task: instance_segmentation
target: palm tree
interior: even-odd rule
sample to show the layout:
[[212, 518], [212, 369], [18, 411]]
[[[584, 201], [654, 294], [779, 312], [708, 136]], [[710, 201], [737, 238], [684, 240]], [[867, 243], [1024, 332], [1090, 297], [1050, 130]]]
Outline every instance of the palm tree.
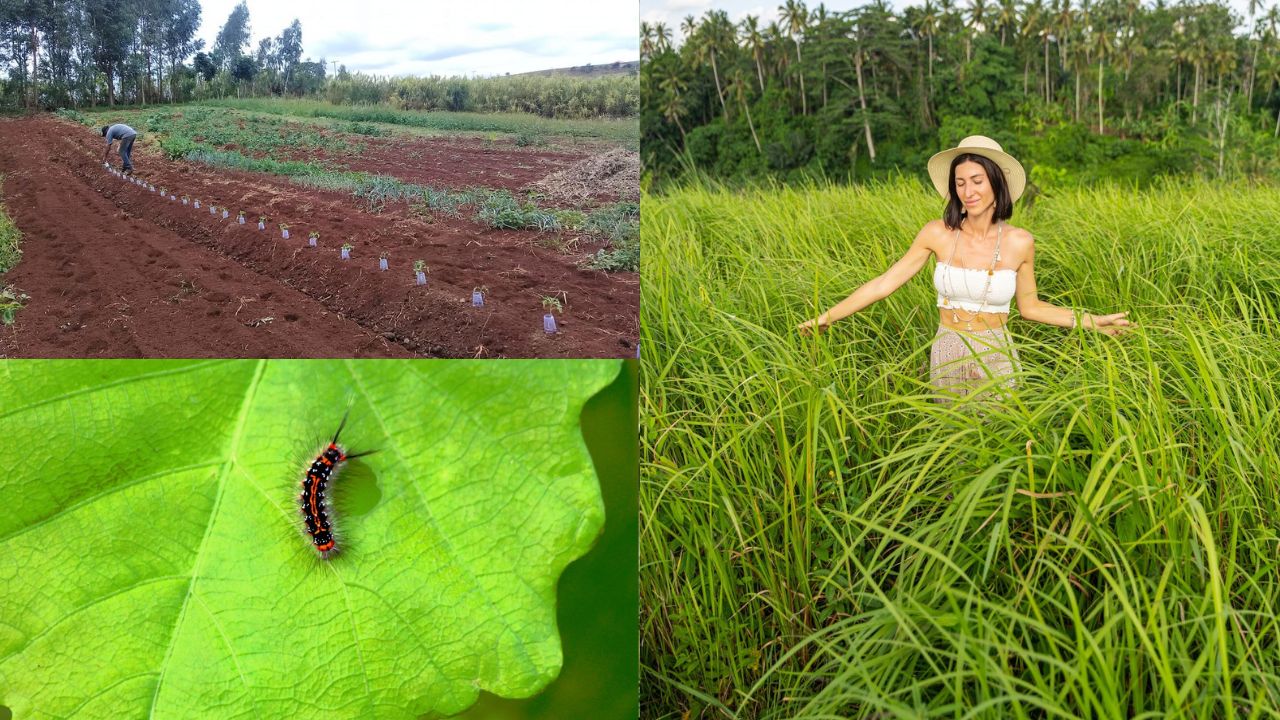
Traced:
[[996, 11], [995, 22], [1000, 29], [1000, 37], [1001, 45], [1004, 46], [1006, 41], [1006, 31], [1011, 28], [1017, 29], [1018, 25], [1018, 13], [1015, 0], [999, 0], [999, 5]]
[[[1038, 36], [1042, 37], [1045, 47], [1046, 63], [1047, 65], [1047, 43], [1048, 31], [1046, 23], [1045, 8], [1043, 0], [1033, 0], [1024, 4], [1022, 19], [1019, 28], [1019, 38], [1021, 42], [1029, 46], [1031, 39]], [[1028, 94], [1030, 54], [1028, 53], [1024, 62], [1024, 99]]]
[[746, 84], [744, 83], [740, 69], [735, 68], [733, 77], [729, 89], [741, 106], [746, 117], [752, 137], [758, 152], [762, 154], [762, 150], [760, 142], [757, 135], [746, 98]]
[[681, 94], [686, 87], [684, 82], [681, 78], [677, 64], [673, 62], [668, 64], [667, 72], [659, 82], [659, 87], [662, 92], [662, 101], [660, 107], [660, 112], [667, 121], [675, 123], [680, 131], [683, 146], [686, 140], [686, 134], [680, 119], [685, 110], [683, 98]]
[[735, 38], [726, 12], [722, 10], [708, 10], [704, 15], [704, 19], [698, 30], [694, 54], [695, 58], [700, 62], [710, 61], [713, 71], [717, 94], [726, 122], [728, 122], [728, 113], [718, 69], [717, 55], [719, 51], [735, 45]]
[[927, 38], [928, 48], [928, 77], [931, 82], [934, 75], [932, 71], [934, 54], [933, 49], [933, 39], [939, 27], [939, 15], [931, 0], [925, 0], [922, 10], [913, 26], [919, 33]]
[[[876, 152], [869, 121], [869, 116], [865, 94], [862, 69], [867, 56], [867, 51], [862, 42], [862, 17], [856, 14], [857, 19], [854, 26], [854, 37], [857, 41], [852, 56], [856, 73], [858, 97], [862, 115], [865, 136], [871, 161], [874, 165]], [[850, 13], [859, 13], [856, 9]]]
[[685, 16], [681, 23], [680, 27], [686, 43], [693, 34], [697, 29], [698, 25], [694, 16], [691, 14]]
[[985, 0], [971, 0], [969, 12], [969, 22], [965, 34], [966, 64], [970, 62], [971, 58], [971, 50], [972, 40], [976, 34], [980, 34], [985, 31], [985, 24], [988, 8]]
[[742, 31], [742, 36], [747, 48], [750, 52], [756, 66], [759, 85], [762, 94], [764, 90], [762, 59], [765, 48], [765, 40], [759, 29], [758, 19], [748, 14], [740, 24]]
[[670, 29], [662, 22], [658, 22], [653, 27], [655, 38], [655, 50], [659, 53], [667, 52], [671, 49], [672, 33]]
[[1106, 20], [1099, 18], [1100, 26], [1095, 29], [1091, 44], [1093, 52], [1097, 55], [1098, 69], [1097, 75], [1098, 81], [1097, 93], [1098, 109], [1098, 134], [1104, 134], [1104, 90], [1103, 83], [1106, 58], [1113, 53], [1114, 32], [1104, 24]]
[[652, 26], [646, 21], [641, 21], [640, 26], [640, 56], [642, 61], [650, 58], [654, 51], [654, 34]]
[[801, 40], [808, 25], [809, 16], [805, 5], [802, 0], [786, 0], [785, 5], [779, 6], [780, 18], [784, 24], [795, 45], [797, 60], [797, 67], [800, 83], [800, 92], [802, 104], [802, 114], [807, 115], [807, 103], [804, 82], [804, 74], [801, 53]]

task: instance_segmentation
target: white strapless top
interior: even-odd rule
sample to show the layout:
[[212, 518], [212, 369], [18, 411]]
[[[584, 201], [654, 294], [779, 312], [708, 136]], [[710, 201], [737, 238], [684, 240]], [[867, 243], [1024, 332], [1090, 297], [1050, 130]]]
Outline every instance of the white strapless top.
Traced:
[[987, 270], [951, 266], [939, 260], [936, 265], [933, 280], [937, 294], [937, 306], [958, 308], [970, 312], [1008, 313], [1016, 288], [1016, 270], [1009, 268], [994, 271], [984, 305], [983, 295], [987, 280]]

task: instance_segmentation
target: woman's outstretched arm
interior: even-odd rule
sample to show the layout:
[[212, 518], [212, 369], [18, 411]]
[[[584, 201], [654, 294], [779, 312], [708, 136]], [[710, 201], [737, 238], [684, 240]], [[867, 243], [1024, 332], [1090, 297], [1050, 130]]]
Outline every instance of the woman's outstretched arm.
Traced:
[[809, 334], [815, 327], [820, 331], [834, 322], [849, 316], [890, 295], [915, 275], [924, 265], [932, 253], [929, 240], [933, 225], [942, 221], [933, 221], [921, 230], [906, 253], [885, 272], [860, 286], [846, 298], [814, 319], [798, 324], [797, 329], [803, 334]]
[[[1074, 327], [1077, 321], [1077, 309], [1053, 305], [1038, 299], [1034, 268], [1034, 240], [1028, 235], [1029, 242], [1025, 260], [1017, 269], [1016, 299], [1019, 313], [1023, 318], [1036, 322], [1068, 328]], [[1085, 328], [1099, 331], [1109, 335], [1118, 335], [1127, 331], [1132, 325], [1126, 317], [1127, 312], [1102, 315], [1096, 315], [1079, 311], [1079, 322]]]

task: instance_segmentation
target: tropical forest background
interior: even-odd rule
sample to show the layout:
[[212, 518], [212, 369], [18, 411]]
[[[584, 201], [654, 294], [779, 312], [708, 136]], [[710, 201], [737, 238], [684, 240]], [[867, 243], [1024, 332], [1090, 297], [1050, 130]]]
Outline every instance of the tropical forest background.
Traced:
[[1029, 168], [1033, 193], [1109, 179], [1145, 186], [1161, 176], [1193, 174], [1216, 179], [1280, 179], [1280, 9], [1250, 0], [1245, 17], [1218, 2], [1141, 3], [1137, 0], [940, 0], [896, 10], [879, 0], [843, 12], [786, 0], [772, 17], [748, 15], [735, 24], [724, 10], [712, 9], [670, 27], [661, 22], [641, 22], [641, 95], [643, 184], [651, 189], [691, 172], [731, 183], [762, 178], [796, 181], [811, 178], [860, 182], [902, 174], [922, 176], [928, 156], [971, 134], [991, 135]]

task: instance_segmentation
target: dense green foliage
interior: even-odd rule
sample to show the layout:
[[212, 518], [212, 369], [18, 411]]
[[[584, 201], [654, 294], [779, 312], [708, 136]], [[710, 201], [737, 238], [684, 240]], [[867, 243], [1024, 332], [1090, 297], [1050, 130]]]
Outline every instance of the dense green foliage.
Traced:
[[1280, 191], [1201, 180], [1138, 191], [1112, 183], [1064, 190], [1012, 218], [1037, 236], [1036, 266], [1041, 299], [1098, 312], [1129, 310], [1138, 330], [1123, 338], [1011, 320], [1023, 365], [1013, 397], [980, 408], [932, 403], [926, 367], [937, 318], [928, 268], [889, 297], [810, 339], [793, 329], [890, 266], [924, 223], [941, 215], [939, 198], [916, 181], [726, 192], [686, 186], [643, 200], [641, 463], [642, 695], [651, 718], [1270, 717], [1280, 688], [1280, 566], [1275, 519], [1280, 510], [1280, 251], [1273, 230], [1280, 222]]
[[684, 40], [677, 48], [666, 25], [642, 23], [641, 110], [643, 160], [651, 182], [660, 183], [693, 168], [722, 179], [773, 178], [885, 179], [898, 172], [921, 173], [928, 156], [975, 132], [991, 136], [1024, 162], [1038, 188], [1109, 178], [1147, 182], [1161, 175], [1198, 174], [1280, 178], [1280, 10], [1257, 3], [1243, 31], [1234, 34], [1244, 21], [1221, 2], [1146, 5], [1118, 0], [1072, 3], [1068, 0], [937, 5], [930, 0], [897, 13], [878, 1], [845, 12], [809, 11], [803, 2], [787, 0], [769, 25], [750, 15], [735, 26], [722, 10], [686, 17], [680, 28]]
[[613, 75], [590, 79], [556, 76], [528, 75], [474, 79], [456, 77], [384, 78], [357, 73], [340, 77], [326, 86], [324, 95], [331, 103], [343, 105], [387, 105], [396, 109], [428, 111], [461, 111], [495, 113], [527, 113], [553, 118], [633, 117], [639, 113], [639, 85], [635, 75]]

